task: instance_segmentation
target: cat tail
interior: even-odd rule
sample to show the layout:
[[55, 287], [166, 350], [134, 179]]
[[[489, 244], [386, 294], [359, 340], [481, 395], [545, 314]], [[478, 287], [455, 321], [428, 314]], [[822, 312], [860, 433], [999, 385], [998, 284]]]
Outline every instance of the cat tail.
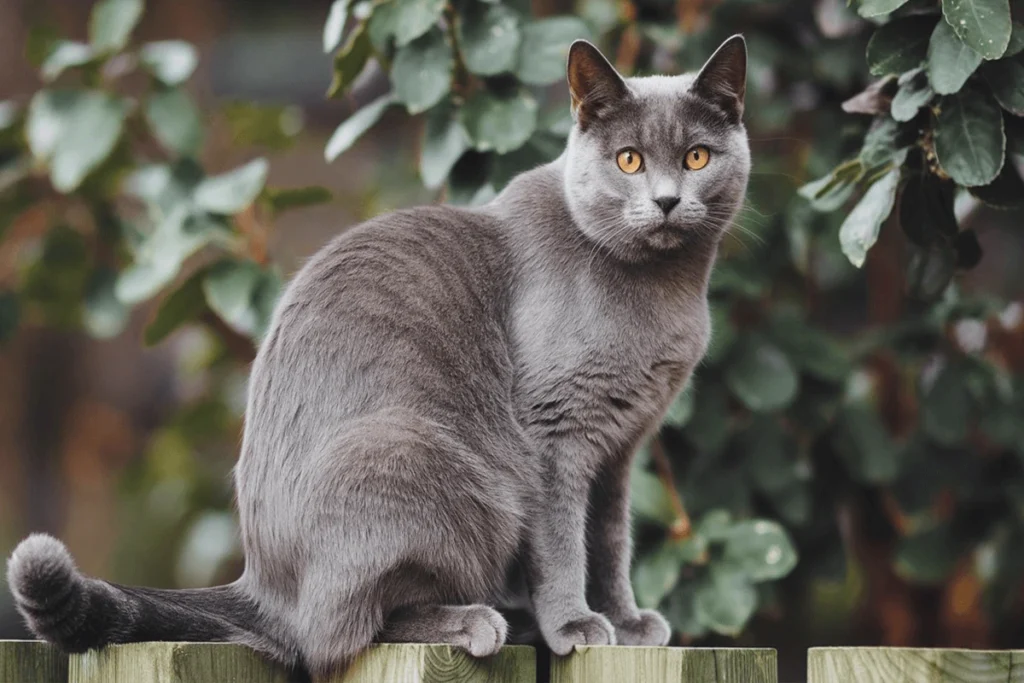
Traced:
[[255, 603], [234, 584], [211, 588], [184, 590], [167, 590], [121, 586], [85, 576], [79, 572], [65, 546], [59, 541], [45, 534], [33, 534], [18, 545], [8, 561], [7, 578], [17, 608], [34, 634], [70, 652], [81, 652], [109, 644], [149, 641], [206, 641], [243, 643], [285, 664], [294, 664], [294, 656], [262, 633], [260, 614]]

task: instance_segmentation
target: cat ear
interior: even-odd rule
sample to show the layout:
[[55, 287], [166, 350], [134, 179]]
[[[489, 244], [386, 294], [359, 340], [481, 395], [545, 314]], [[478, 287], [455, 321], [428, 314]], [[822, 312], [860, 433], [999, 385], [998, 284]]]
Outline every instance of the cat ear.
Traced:
[[584, 40], [576, 40], [571, 46], [569, 51], [567, 73], [571, 98], [572, 111], [581, 130], [585, 130], [592, 122], [600, 117], [629, 95], [629, 90], [621, 76], [595, 46]]
[[746, 67], [747, 57], [745, 39], [740, 35], [734, 35], [723, 43], [702, 68], [693, 84], [691, 91], [713, 102], [724, 110], [733, 122], [739, 122], [743, 115], [746, 80]]

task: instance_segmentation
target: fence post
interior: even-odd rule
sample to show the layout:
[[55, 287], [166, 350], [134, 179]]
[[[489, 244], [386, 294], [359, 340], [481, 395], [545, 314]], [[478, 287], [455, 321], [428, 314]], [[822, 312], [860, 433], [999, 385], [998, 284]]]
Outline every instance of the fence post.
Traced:
[[9, 640], [0, 640], [0, 682], [7, 683], [66, 683], [68, 672], [68, 658], [55, 647], [47, 643], [39, 641]]
[[506, 646], [496, 656], [484, 659], [475, 659], [461, 650], [446, 645], [405, 644], [401, 645], [380, 645], [372, 647], [361, 655], [347, 672], [324, 683], [536, 683], [536, 652], [531, 646]]
[[70, 656], [68, 683], [224, 683], [231, 681], [250, 683], [288, 683], [288, 674], [283, 668], [273, 665], [249, 648], [239, 645], [220, 643], [148, 642], [113, 646]]
[[809, 683], [1024, 683], [1024, 651], [986, 651], [946, 649], [866, 648], [815, 648], [810, 650], [808, 656]]
[[[283, 668], [273, 664], [246, 647], [234, 644], [153, 642], [110, 646], [101, 650], [71, 656], [68, 683], [289, 683], [289, 673]], [[376, 645], [361, 655], [347, 671], [321, 683], [496, 683], [535, 683], [535, 651], [529, 647], [507, 647], [494, 657], [478, 660], [449, 645]]]
[[775, 649], [707, 648], [603, 647], [579, 647], [574, 654], [566, 657], [552, 657], [551, 683], [777, 683], [777, 659]]

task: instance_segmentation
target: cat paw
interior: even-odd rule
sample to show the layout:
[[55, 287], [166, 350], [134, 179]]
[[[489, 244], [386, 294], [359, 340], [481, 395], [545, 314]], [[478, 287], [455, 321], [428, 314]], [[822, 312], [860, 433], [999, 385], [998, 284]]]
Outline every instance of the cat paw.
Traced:
[[506, 621], [495, 609], [481, 605], [474, 605], [466, 608], [459, 640], [459, 645], [472, 656], [477, 658], [488, 657], [497, 654], [506, 641], [508, 626]]
[[615, 632], [618, 645], [635, 646], [664, 646], [668, 644], [671, 633], [669, 624], [661, 614], [653, 610], [640, 610], [636, 617], [615, 623]]
[[568, 655], [576, 646], [595, 645], [616, 645], [615, 629], [607, 618], [597, 613], [591, 612], [581, 614], [544, 634], [546, 643], [554, 653], [561, 656]]

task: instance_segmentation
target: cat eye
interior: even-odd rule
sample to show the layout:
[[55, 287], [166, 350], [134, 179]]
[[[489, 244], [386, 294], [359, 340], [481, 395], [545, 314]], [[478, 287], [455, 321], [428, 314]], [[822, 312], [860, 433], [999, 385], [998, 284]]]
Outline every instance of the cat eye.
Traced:
[[710, 159], [710, 151], [705, 146], [696, 146], [687, 152], [684, 159], [684, 164], [687, 169], [692, 170], [699, 170], [704, 168], [708, 163]]
[[617, 162], [620, 169], [627, 174], [634, 174], [641, 170], [643, 163], [642, 156], [636, 151], [629, 148], [618, 153], [617, 158]]

